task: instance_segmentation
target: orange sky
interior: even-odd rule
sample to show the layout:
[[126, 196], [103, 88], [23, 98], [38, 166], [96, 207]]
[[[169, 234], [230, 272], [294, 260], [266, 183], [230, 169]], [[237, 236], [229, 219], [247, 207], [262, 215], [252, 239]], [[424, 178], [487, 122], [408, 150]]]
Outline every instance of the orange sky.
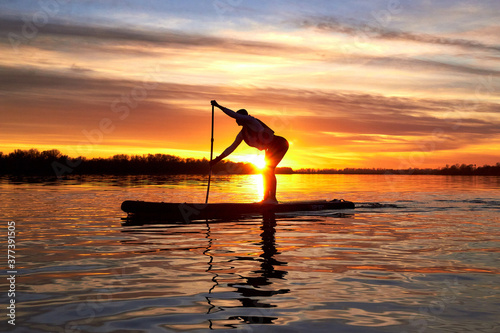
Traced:
[[[500, 29], [495, 1], [474, 4], [459, 1], [438, 5], [424, 1], [402, 2], [395, 6], [386, 1], [375, 1], [368, 4], [347, 6], [335, 1], [291, 2], [287, 4], [257, 2], [236, 4], [224, 8], [188, 1], [175, 5], [156, 2], [125, 6], [89, 1], [86, 6], [76, 3], [61, 4], [49, 10], [36, 1], [10, 3], [0, 18], [0, 114], [1, 118], [0, 151], [7, 153], [17, 149], [58, 149], [71, 156], [105, 157], [117, 154], [165, 153], [184, 157], [209, 158], [210, 144], [211, 99], [234, 110], [245, 108], [291, 142], [290, 150], [280, 166], [326, 168], [367, 167], [413, 168], [436, 167], [457, 163], [494, 164], [499, 161], [500, 129], [499, 101]], [[214, 154], [218, 155], [231, 143], [240, 128], [230, 118], [216, 110]], [[264, 154], [255, 149], [241, 146], [229, 159], [243, 160]]]

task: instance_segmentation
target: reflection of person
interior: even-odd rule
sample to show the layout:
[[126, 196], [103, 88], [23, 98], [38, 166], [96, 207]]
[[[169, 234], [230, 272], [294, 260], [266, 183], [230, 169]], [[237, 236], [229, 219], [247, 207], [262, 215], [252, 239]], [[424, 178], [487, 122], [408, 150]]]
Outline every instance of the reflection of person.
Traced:
[[274, 135], [274, 131], [261, 121], [249, 115], [245, 109], [241, 109], [235, 112], [218, 104], [214, 99], [211, 104], [219, 108], [227, 115], [235, 119], [238, 125], [243, 127], [234, 141], [222, 154], [214, 159], [210, 165], [214, 165], [232, 153], [239, 145], [243, 141], [252, 147], [258, 148], [260, 150], [265, 150], [266, 166], [264, 170], [264, 194], [263, 203], [277, 203], [276, 194], [277, 183], [275, 173], [275, 169], [286, 153], [289, 147], [288, 141], [282, 137]]
[[[257, 258], [253, 255], [241, 257], [240, 260], [251, 261], [260, 261], [260, 268], [245, 274], [244, 269], [238, 271], [241, 278], [235, 283], [228, 283], [227, 285], [236, 289], [238, 295], [242, 295], [238, 299], [249, 313], [245, 316], [238, 316], [246, 322], [253, 324], [261, 324], [265, 323], [272, 324], [279, 319], [275, 315], [271, 309], [277, 305], [272, 305], [272, 297], [276, 295], [283, 295], [289, 293], [291, 289], [279, 288], [284, 285], [278, 280], [284, 280], [288, 272], [285, 270], [288, 263], [277, 259], [276, 255], [281, 253], [276, 248], [275, 236], [276, 220], [273, 212], [263, 218], [261, 238], [262, 238], [261, 244], [262, 254]], [[252, 311], [252, 308], [259, 308], [259, 311]]]

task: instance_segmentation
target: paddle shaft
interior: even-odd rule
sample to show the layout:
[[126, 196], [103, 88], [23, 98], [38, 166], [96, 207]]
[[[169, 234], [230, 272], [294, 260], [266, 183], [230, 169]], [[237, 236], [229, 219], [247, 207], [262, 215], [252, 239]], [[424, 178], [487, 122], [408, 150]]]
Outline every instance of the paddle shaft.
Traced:
[[[210, 161], [211, 163], [212, 161], [213, 157], [213, 153], [214, 133], [214, 107], [212, 104], [212, 113], [211, 132], [211, 144]], [[212, 171], [212, 166], [210, 162], [210, 167], [208, 182], [206, 197], [205, 203], [207, 204], [209, 195], [210, 186]]]

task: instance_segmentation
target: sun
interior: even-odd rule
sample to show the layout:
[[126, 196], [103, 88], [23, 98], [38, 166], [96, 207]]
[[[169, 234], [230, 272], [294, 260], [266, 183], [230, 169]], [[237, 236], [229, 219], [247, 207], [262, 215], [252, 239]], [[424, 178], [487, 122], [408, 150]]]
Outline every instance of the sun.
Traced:
[[243, 161], [251, 163], [260, 171], [262, 171], [266, 166], [265, 156], [263, 155], [253, 154], [250, 154], [243, 156]]

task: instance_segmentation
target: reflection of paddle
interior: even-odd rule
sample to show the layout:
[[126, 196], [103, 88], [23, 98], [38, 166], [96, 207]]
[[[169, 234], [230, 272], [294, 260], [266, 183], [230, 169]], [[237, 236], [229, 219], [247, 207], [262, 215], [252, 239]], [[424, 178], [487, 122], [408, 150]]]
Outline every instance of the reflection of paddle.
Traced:
[[208, 203], [208, 199], [209, 195], [210, 184], [212, 172], [212, 164], [211, 164], [213, 156], [213, 152], [214, 134], [214, 105], [212, 105], [212, 116], [211, 135], [211, 143], [210, 162], [210, 168], [208, 181], [206, 198], [205, 203], [206, 204]]

